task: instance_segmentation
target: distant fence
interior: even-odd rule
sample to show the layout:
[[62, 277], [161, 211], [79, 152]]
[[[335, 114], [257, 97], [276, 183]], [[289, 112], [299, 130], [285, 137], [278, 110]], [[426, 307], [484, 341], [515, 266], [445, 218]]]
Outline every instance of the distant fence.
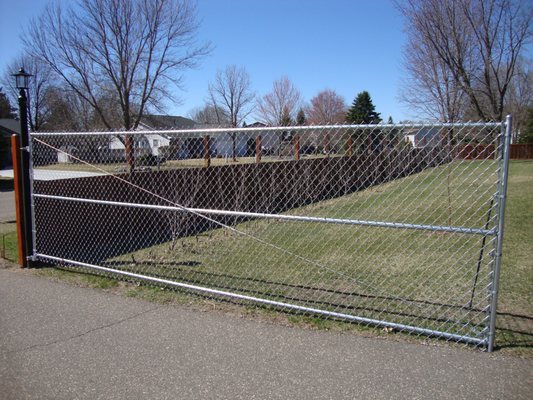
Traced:
[[470, 144], [459, 147], [456, 155], [455, 156], [456, 159], [473, 160], [477, 160], [490, 159], [495, 157], [495, 146], [492, 144], [488, 145], [484, 144]]
[[510, 158], [513, 159], [533, 159], [533, 146], [532, 142], [527, 144], [512, 144], [510, 147]]

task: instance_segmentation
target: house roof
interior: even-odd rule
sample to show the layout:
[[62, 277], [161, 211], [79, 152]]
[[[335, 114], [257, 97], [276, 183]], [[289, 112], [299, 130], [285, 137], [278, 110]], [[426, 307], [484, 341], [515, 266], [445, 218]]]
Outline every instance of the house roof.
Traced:
[[0, 119], [0, 135], [5, 136], [9, 136], [13, 134], [19, 134], [20, 132], [20, 123], [18, 120], [12, 119]]
[[191, 129], [195, 127], [196, 123], [191, 119], [179, 116], [165, 115], [153, 115], [149, 114], [142, 117], [140, 124], [150, 129]]
[[260, 127], [267, 127], [267, 125], [261, 122], [255, 122], [249, 125], [246, 125], [247, 128]]

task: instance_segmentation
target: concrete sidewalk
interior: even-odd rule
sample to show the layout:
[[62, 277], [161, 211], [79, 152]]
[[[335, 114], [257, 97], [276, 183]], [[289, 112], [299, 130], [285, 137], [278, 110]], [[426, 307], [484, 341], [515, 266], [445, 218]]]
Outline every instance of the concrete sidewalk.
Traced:
[[291, 328], [214, 312], [200, 312], [177, 306], [164, 306], [111, 294], [104, 291], [70, 286], [15, 269], [0, 269], [0, 399], [308, 399], [510, 399], [529, 398], [533, 392], [533, 361], [448, 346], [431, 346], [384, 339], [359, 337], [355, 335]]

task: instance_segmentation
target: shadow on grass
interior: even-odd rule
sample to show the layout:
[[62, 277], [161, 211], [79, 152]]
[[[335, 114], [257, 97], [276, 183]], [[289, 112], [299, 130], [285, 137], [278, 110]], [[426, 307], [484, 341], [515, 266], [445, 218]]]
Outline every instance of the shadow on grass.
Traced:
[[[133, 259], [131, 263], [124, 261], [107, 261], [102, 265], [139, 273], [151, 270], [150, 275], [157, 278], [175, 281], [193, 285], [212, 287], [222, 290], [280, 301], [342, 312], [350, 312], [355, 315], [370, 317], [380, 314], [380, 319], [397, 320], [398, 317], [410, 319], [409, 325], [433, 323], [435, 322], [454, 325], [470, 326], [475, 330], [483, 330], [483, 323], [473, 324], [466, 319], [435, 316], [432, 311], [445, 308], [451, 312], [465, 310], [484, 316], [483, 310], [460, 305], [416, 299], [381, 296], [314, 286], [291, 284], [275, 281], [187, 269], [182, 267], [200, 267], [203, 263], [196, 261], [170, 262], [137, 261]], [[498, 348], [523, 347], [533, 347], [533, 316], [522, 315], [505, 312], [498, 312], [497, 340]], [[421, 305], [429, 306], [427, 314], [413, 312], [412, 310], [420, 310]], [[394, 305], [380, 308], [376, 307], [375, 300]], [[324, 300], [324, 295], [333, 296], [335, 301]]]
[[533, 317], [531, 316], [500, 312], [497, 315], [497, 331], [496, 340], [497, 348], [501, 349], [512, 348], [525, 348], [533, 351]]

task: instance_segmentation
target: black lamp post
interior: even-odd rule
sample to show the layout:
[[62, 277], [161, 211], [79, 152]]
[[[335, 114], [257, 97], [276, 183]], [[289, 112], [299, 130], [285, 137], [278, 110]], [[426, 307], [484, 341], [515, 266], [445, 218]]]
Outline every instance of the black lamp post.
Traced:
[[30, 170], [30, 154], [29, 147], [27, 95], [26, 92], [29, 86], [29, 79], [32, 75], [27, 73], [22, 66], [17, 73], [12, 75], [16, 78], [16, 88], [19, 89], [19, 97], [20, 141], [21, 146], [20, 151], [21, 165], [20, 172], [21, 178], [20, 183], [23, 207], [22, 213], [23, 215], [24, 244], [24, 250], [26, 258], [23, 262], [25, 266], [30, 266], [31, 258], [33, 254], [33, 235], [32, 224], [31, 201]]

